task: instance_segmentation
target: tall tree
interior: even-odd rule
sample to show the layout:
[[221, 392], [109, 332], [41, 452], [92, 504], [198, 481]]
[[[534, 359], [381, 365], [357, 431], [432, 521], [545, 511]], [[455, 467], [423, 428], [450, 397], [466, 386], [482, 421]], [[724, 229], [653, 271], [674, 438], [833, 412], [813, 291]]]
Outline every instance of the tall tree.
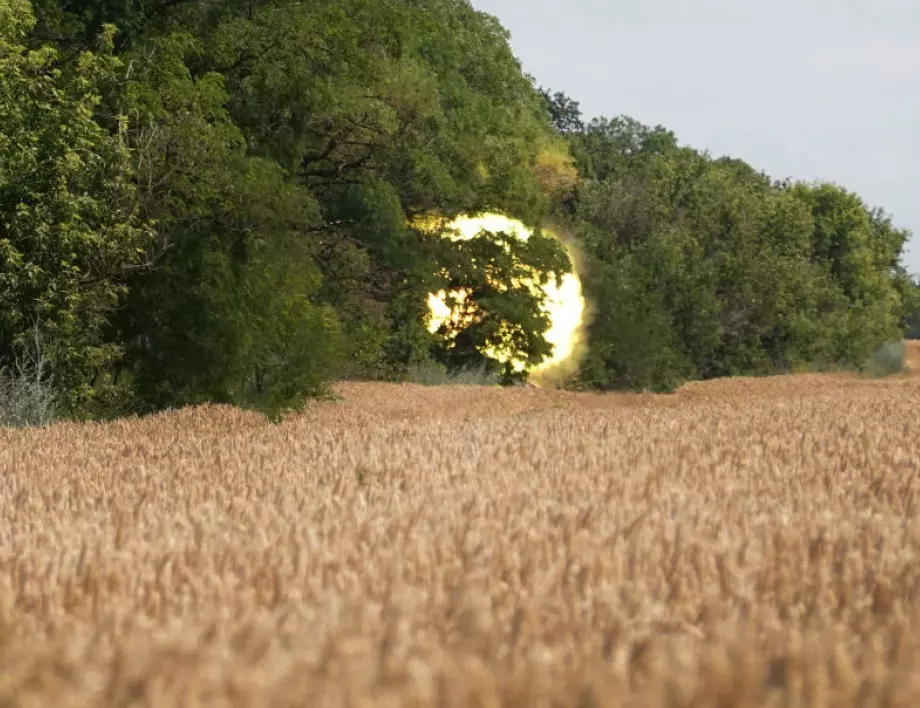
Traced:
[[546, 89], [542, 88], [538, 91], [543, 99], [552, 124], [556, 130], [564, 135], [583, 131], [585, 127], [579, 102], [573, 100], [563, 92], [558, 91], [551, 93]]
[[249, 405], [274, 415], [287, 407], [298, 407], [306, 397], [323, 391], [324, 382], [335, 374], [340, 331], [334, 311], [317, 300], [323, 281], [315, 260], [319, 246], [313, 234], [322, 224], [319, 207], [309, 191], [291, 181], [285, 171], [270, 160], [247, 155], [246, 140], [229, 115], [223, 76], [214, 72], [193, 76], [186, 63], [201, 47], [188, 35], [171, 34], [140, 40], [132, 56], [136, 66], [122, 96], [133, 126], [127, 136], [136, 160], [140, 201], [144, 216], [156, 225], [156, 242], [147, 251], [149, 267], [137, 273], [114, 325], [117, 337], [127, 345], [127, 365], [122, 373], [130, 378], [142, 408], [214, 401]]
[[42, 336], [50, 371], [71, 409], [85, 405], [99, 390], [112, 363], [119, 358], [119, 346], [105, 337], [106, 325], [145, 244], [146, 231], [136, 217], [137, 201], [132, 166], [123, 131], [109, 133], [94, 119], [103, 89], [124, 67], [110, 55], [112, 29], [104, 26], [98, 39], [99, 51], [80, 51], [65, 67], [59, 67], [61, 56], [52, 48], [28, 49], [26, 43], [36, 20], [25, 0], [0, 0], [0, 361], [15, 357], [37, 325]]

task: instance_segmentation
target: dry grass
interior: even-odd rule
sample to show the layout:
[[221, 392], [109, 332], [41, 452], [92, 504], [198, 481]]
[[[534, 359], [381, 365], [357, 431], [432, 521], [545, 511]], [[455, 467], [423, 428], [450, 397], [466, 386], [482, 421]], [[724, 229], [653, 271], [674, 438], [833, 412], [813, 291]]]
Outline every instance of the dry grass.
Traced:
[[920, 523], [917, 519], [920, 377], [902, 376], [873, 381], [841, 375], [717, 381], [689, 386], [670, 397], [610, 397], [541, 391], [350, 384], [341, 388], [343, 403], [324, 403], [276, 428], [232, 409], [205, 408], [107, 425], [58, 425], [46, 430], [0, 431], [0, 706], [560, 706], [920, 706]]

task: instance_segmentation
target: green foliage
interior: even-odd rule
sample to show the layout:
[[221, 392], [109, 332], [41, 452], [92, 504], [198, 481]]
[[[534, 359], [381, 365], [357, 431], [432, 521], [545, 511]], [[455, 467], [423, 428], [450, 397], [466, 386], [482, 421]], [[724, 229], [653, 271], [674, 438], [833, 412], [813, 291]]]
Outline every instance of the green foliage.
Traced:
[[590, 347], [583, 363], [580, 378], [583, 383], [602, 389], [627, 389], [672, 392], [689, 374], [689, 364], [680, 352], [664, 298], [655, 288], [638, 259], [630, 253], [612, 262], [594, 260], [584, 280], [585, 290], [595, 302], [604, 304], [596, 312], [590, 328]]
[[904, 311], [902, 321], [906, 339], [920, 339], [920, 283], [916, 277], [910, 277], [901, 271], [896, 281], [899, 288], [904, 306]]
[[[492, 18], [457, 0], [435, 0], [423, 3], [329, 2], [153, 8], [138, 4], [124, 38], [132, 73], [120, 99], [132, 120], [128, 140], [136, 157], [143, 216], [157, 224], [157, 245], [147, 253], [151, 268], [137, 275], [113, 329], [127, 348], [127, 364], [121, 371], [148, 407], [212, 400], [242, 402], [255, 397], [293, 403], [317, 391], [316, 382], [330, 378], [400, 378], [410, 362], [426, 358], [437, 341], [424, 328], [425, 295], [439, 283], [439, 271], [456, 256], [407, 226], [412, 216], [432, 209], [447, 215], [486, 208], [537, 214], [546, 202], [534, 169], [548, 136], [539, 99], [508, 48], [506, 31]], [[300, 366], [299, 389], [281, 387], [282, 378], [254, 374], [261, 350], [274, 335], [274, 314], [292, 297], [300, 304], [302, 320], [287, 333], [301, 344]], [[272, 271], [268, 253], [289, 265], [288, 291], [252, 288], [251, 280]], [[493, 310], [507, 310], [511, 297], [489, 293]], [[98, 5], [95, 13], [114, 20], [121, 7]], [[540, 349], [532, 332], [518, 334], [528, 349]], [[149, 34], [138, 30], [140, 16], [156, 19]], [[514, 304], [524, 318], [527, 305], [522, 295]]]
[[831, 184], [776, 183], [737, 159], [717, 159], [677, 145], [674, 135], [661, 128], [648, 128], [626, 118], [595, 121], [569, 137], [584, 177], [576, 199], [565, 207], [569, 231], [579, 236], [589, 262], [586, 290], [596, 307], [582, 379], [599, 387], [670, 390], [682, 380], [744, 374], [765, 374], [811, 367], [861, 366], [883, 343], [897, 338], [904, 329], [912, 290], [898, 264], [908, 233], [894, 228], [884, 212], [870, 210], [857, 196]]
[[[29, 49], [24, 45], [34, 22], [30, 7], [21, 0], [0, 0], [0, 360], [10, 361], [21, 351], [34, 323], [41, 322], [49, 369], [71, 410], [81, 407], [96, 394], [95, 381], [120, 356], [118, 343], [105, 340], [104, 328], [145, 243], [145, 232], [135, 217], [136, 198], [129, 152], [120, 132], [108, 133], [93, 117], [100, 104], [102, 89], [120, 69], [122, 63], [105, 52], [80, 51], [67, 68], [58, 68], [58, 54], [53, 48]], [[111, 38], [110, 28], [100, 37], [105, 46]]]
[[[453, 302], [453, 309], [459, 310], [461, 327], [449, 321], [444, 323], [438, 333], [439, 341], [435, 356], [453, 369], [461, 369], [473, 362], [486, 367], [489, 362], [482, 352], [490, 350], [506, 352], [515, 360], [530, 366], [539, 364], [552, 352], [543, 335], [550, 323], [541, 306], [544, 297], [538, 287], [550, 279], [571, 271], [572, 267], [564, 248], [555, 240], [538, 232], [521, 242], [512, 234], [483, 232], [471, 239], [457, 241], [439, 239], [443, 255], [440, 262], [442, 279], [437, 288], [450, 293], [460, 290], [468, 294], [463, 302]], [[510, 359], [503, 368], [503, 376], [508, 380], [519, 378]]]
[[571, 144], [582, 174], [587, 179], [602, 182], [610, 178], [622, 178], [629, 172], [642, 166], [650, 156], [675, 153], [677, 149], [677, 139], [673, 133], [661, 126], [650, 128], [629, 117], [618, 117], [613, 119], [599, 118], [592, 120], [587, 127], [571, 136]]
[[244, 133], [252, 151], [276, 161], [318, 198], [324, 222], [318, 234], [317, 262], [326, 280], [320, 297], [339, 311], [348, 348], [343, 376], [393, 379], [413, 358], [425, 354], [433, 343], [421, 325], [426, 294], [437, 282], [435, 275], [443, 266], [444, 252], [407, 227], [410, 218], [433, 210], [446, 216], [489, 209], [504, 210], [523, 216], [540, 212], [544, 199], [534, 172], [539, 155], [539, 138], [547, 134], [536, 95], [507, 46], [507, 34], [495, 20], [456, 0], [433, 0], [423, 3], [386, 3], [352, 0], [264, 7], [253, 13], [226, 13], [200, 20], [211, 56], [204, 66], [234, 66], [226, 72], [231, 114]]
[[[538, 229], [547, 216], [563, 226], [584, 253], [584, 288], [595, 309], [580, 385], [669, 391], [686, 379], [862, 364], [919, 321], [920, 289], [899, 264], [908, 233], [848, 191], [829, 184], [775, 183], [740, 160], [712, 157], [679, 145], [673, 132], [625, 118], [584, 120], [578, 104], [563, 93], [536, 88], [510, 50], [506, 29], [465, 0], [337, 0], [203, 3], [150, 0], [34, 0], [0, 0], [0, 363], [13, 361], [27, 350], [29, 333], [39, 322], [49, 375], [68, 415], [101, 416], [217, 400], [257, 408], [274, 418], [316, 396], [335, 378], [505, 381], [526, 376], [481, 354], [487, 348], [506, 350], [533, 366], [549, 354], [537, 282], [570, 270], [567, 253]], [[526, 243], [501, 233], [455, 242], [416, 228], [417, 217], [484, 213], [504, 212], [537, 228]], [[427, 294], [464, 289], [468, 327], [446, 326], [432, 335], [425, 326]]]
[[912, 313], [907, 320], [905, 335], [907, 339], [915, 340], [920, 339], [920, 310], [919, 310]]
[[157, 240], [147, 253], [150, 267], [136, 274], [113, 327], [126, 349], [126, 361], [118, 376], [128, 378], [141, 410], [213, 401], [256, 407], [273, 416], [288, 408], [299, 408], [307, 397], [323, 392], [325, 382], [335, 373], [339, 328], [335, 312], [315, 299], [322, 280], [313, 258], [311, 232], [320, 222], [319, 207], [309, 192], [293, 183], [275, 162], [247, 155], [245, 138], [229, 116], [223, 75], [211, 72], [195, 77], [185, 62], [201, 52], [199, 43], [187, 34], [172, 34], [140, 42], [132, 56], [135, 77], [125, 85], [123, 100], [132, 119], [128, 140], [136, 160], [140, 200], [144, 216], [156, 225]]
[[584, 130], [585, 126], [580, 108], [580, 104], [569, 97], [563, 92], [558, 91], [551, 94], [548, 90], [541, 88], [539, 92], [544, 102], [552, 125], [559, 133], [566, 134], [578, 133]]

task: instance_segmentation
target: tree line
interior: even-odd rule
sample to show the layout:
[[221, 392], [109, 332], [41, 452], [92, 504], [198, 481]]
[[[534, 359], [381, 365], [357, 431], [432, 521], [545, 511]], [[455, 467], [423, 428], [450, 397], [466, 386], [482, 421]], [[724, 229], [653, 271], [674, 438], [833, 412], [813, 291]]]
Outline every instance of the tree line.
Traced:
[[[325, 392], [329, 381], [352, 378], [402, 381], [414, 365], [434, 360], [454, 369], [496, 365], [479, 353], [489, 346], [508, 347], [533, 364], [547, 356], [546, 321], [533, 290], [518, 283], [530, 268], [551, 277], [573, 267], [563, 247], [539, 229], [549, 224], [577, 245], [592, 314], [586, 355], [569, 386], [669, 390], [687, 379], [858, 364], [882, 343], [902, 337], [918, 310], [917, 286], [900, 265], [907, 232], [852, 193], [833, 185], [773, 180], [737, 159], [718, 159], [679, 144], [673, 132], [625, 118], [584, 120], [575, 100], [538, 88], [513, 55], [505, 28], [465, 0], [71, 0], [0, 0], [0, 364], [20, 361], [40, 345], [46, 372], [68, 415], [93, 417], [208, 402], [233, 403], [275, 414]], [[537, 231], [525, 244], [498, 234], [460, 242], [431, 237], [430, 220], [484, 211], [512, 214]], [[426, 294], [467, 287], [470, 325], [461, 332], [428, 332]]]
[[590, 329], [591, 347], [582, 376], [601, 387], [671, 389], [682, 381], [734, 375], [754, 375], [842, 367], [861, 367], [883, 343], [900, 340], [917, 322], [918, 284], [901, 263], [909, 232], [896, 226], [882, 209], [869, 207], [858, 195], [834, 184], [772, 179], [742, 161], [726, 157], [719, 158], [679, 145], [674, 133], [660, 126], [650, 128], [628, 118], [582, 120], [577, 104], [562, 93], [543, 92], [556, 127], [567, 139], [580, 172], [577, 186], [555, 214], [578, 239], [588, 258], [587, 289], [594, 302], [601, 303]]

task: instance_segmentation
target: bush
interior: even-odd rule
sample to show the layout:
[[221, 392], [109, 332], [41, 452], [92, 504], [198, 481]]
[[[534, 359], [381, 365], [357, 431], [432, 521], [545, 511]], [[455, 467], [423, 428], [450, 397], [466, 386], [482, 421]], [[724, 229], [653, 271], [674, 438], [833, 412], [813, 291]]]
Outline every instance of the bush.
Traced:
[[906, 349], [903, 341], [885, 343], [874, 352], [864, 367], [864, 371], [873, 377], [882, 377], [903, 372], [905, 363]]
[[47, 367], [43, 356], [39, 353], [33, 357], [18, 360], [12, 367], [7, 366], [0, 368], [0, 426], [13, 427], [46, 426], [56, 418], [59, 403], [57, 395], [46, 372]]
[[409, 368], [405, 380], [408, 382], [427, 386], [454, 385], [495, 386], [501, 382], [500, 376], [484, 367], [471, 367], [454, 370], [450, 370], [443, 364], [433, 361], [427, 361], [415, 365]]

